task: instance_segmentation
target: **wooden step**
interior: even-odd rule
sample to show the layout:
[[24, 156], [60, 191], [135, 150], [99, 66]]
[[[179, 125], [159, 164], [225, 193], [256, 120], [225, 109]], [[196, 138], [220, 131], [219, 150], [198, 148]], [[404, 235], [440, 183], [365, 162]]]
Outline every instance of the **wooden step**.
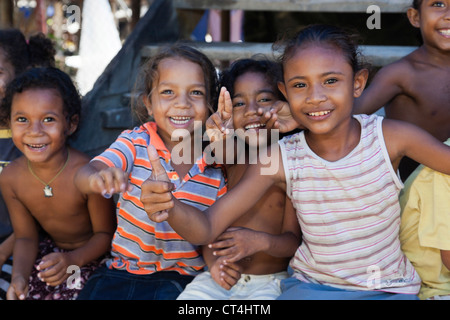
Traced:
[[174, 0], [174, 7], [178, 9], [200, 9], [204, 10], [211, 9], [230, 10], [239, 9], [249, 11], [289, 11], [324, 12], [367, 12], [367, 8], [372, 5], [377, 5], [380, 9], [382, 13], [393, 13], [406, 12], [407, 8], [411, 6], [412, 0], [381, 0], [377, 1], [361, 0]]
[[[262, 54], [269, 58], [274, 58], [278, 57], [279, 53], [272, 50], [272, 44], [268, 43], [255, 43], [241, 42], [237, 43], [223, 42], [192, 42], [188, 45], [191, 45], [207, 55], [211, 60], [231, 61], [242, 58], [248, 58], [258, 54]], [[365, 46], [361, 46], [360, 49], [366, 60], [375, 66], [383, 66], [399, 59], [405, 56], [414, 50], [417, 47], [409, 46], [380, 46], [369, 45]], [[143, 58], [147, 58], [155, 54], [160, 47], [165, 44], [146, 45], [141, 52]]]

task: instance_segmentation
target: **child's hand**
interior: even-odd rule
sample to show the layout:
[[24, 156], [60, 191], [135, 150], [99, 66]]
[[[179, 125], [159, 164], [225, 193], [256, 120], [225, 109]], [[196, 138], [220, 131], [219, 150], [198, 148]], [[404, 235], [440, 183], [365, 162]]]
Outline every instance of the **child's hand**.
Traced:
[[222, 87], [220, 93], [218, 103], [218, 109], [215, 113], [210, 116], [206, 122], [206, 132], [208, 135], [211, 142], [218, 141], [224, 138], [224, 136], [230, 132], [233, 127], [233, 123], [232, 114], [233, 116], [232, 103], [231, 98], [229, 93], [224, 86]]
[[242, 268], [238, 265], [234, 263], [229, 263], [225, 265], [224, 263], [224, 257], [219, 257], [210, 268], [211, 277], [213, 278], [215, 282], [225, 289], [229, 290], [237, 283], [241, 276], [241, 270]]
[[266, 121], [265, 123], [267, 129], [279, 129], [283, 133], [291, 131], [297, 128], [301, 128], [301, 125], [294, 120], [290, 111], [289, 104], [284, 101], [277, 101], [271, 108], [268, 112], [260, 108], [258, 112], [262, 117], [262, 122]]
[[128, 174], [118, 168], [110, 167], [99, 171], [89, 176], [89, 184], [92, 191], [98, 193], [102, 194], [105, 198], [109, 198], [115, 193], [119, 193], [127, 191], [131, 191], [132, 186], [128, 184]]
[[216, 242], [209, 245], [209, 248], [216, 249], [213, 253], [213, 255], [223, 257], [225, 258], [223, 263], [227, 265], [236, 262], [257, 252], [261, 251], [259, 237], [258, 238], [259, 232], [250, 229], [239, 227], [233, 227], [228, 229], [217, 238]]
[[7, 300], [25, 300], [26, 297], [28, 293], [28, 280], [21, 276], [17, 276], [12, 279], [9, 287], [7, 291]]
[[167, 220], [168, 216], [168, 211], [173, 205], [171, 192], [174, 188], [173, 184], [171, 183], [165, 170], [160, 163], [159, 156], [155, 148], [151, 144], [148, 147], [148, 154], [152, 167], [152, 175], [145, 181], [144, 181], [141, 187], [141, 197], [140, 199], [144, 206], [144, 209], [147, 213], [150, 219], [155, 222], [161, 222]]
[[56, 286], [62, 283], [70, 276], [67, 272], [68, 267], [73, 264], [70, 260], [68, 254], [59, 252], [55, 252], [47, 255], [43, 257], [37, 268], [40, 272], [38, 274], [38, 278], [42, 281], [51, 286]]

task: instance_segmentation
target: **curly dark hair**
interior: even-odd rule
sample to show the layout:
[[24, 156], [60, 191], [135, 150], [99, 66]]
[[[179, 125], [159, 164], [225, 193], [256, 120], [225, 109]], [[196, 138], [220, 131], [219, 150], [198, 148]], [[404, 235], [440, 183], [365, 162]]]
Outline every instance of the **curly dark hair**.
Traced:
[[278, 89], [278, 82], [282, 80], [282, 73], [281, 64], [268, 59], [263, 56], [255, 56], [248, 59], [242, 59], [234, 61], [228, 68], [221, 73], [219, 82], [221, 87], [226, 87], [232, 98], [234, 95], [234, 83], [238, 77], [248, 72], [260, 73], [264, 75], [268, 83], [272, 85], [274, 92], [280, 100], [286, 100], [282, 94]]
[[217, 73], [213, 64], [207, 56], [196, 49], [184, 43], [175, 43], [175, 44], [163, 47], [154, 56], [149, 58], [142, 66], [135, 86], [132, 103], [132, 108], [136, 117], [142, 123], [149, 121], [149, 116], [146, 108], [142, 101], [142, 96], [150, 94], [154, 84], [158, 77], [158, 67], [160, 62], [167, 58], [181, 58], [190, 61], [199, 65], [203, 71], [206, 89], [206, 100], [211, 113], [214, 113], [217, 108], [218, 82]]
[[33, 68], [26, 71], [17, 77], [8, 85], [5, 96], [1, 104], [0, 111], [0, 125], [9, 125], [11, 113], [12, 102], [15, 94], [24, 92], [24, 91], [32, 89], [55, 89], [60, 95], [63, 102], [63, 109], [66, 116], [66, 119], [69, 123], [75, 115], [80, 119], [81, 111], [81, 98], [79, 93], [69, 76], [65, 72], [53, 67], [45, 67], [43, 68]]
[[17, 29], [5, 29], [0, 31], [0, 49], [5, 53], [7, 61], [8, 59], [14, 68], [15, 74], [18, 75], [24, 71], [29, 67], [55, 67], [55, 57], [56, 51], [53, 42], [43, 34], [39, 33], [30, 37], [28, 43], [22, 33], [22, 32]]

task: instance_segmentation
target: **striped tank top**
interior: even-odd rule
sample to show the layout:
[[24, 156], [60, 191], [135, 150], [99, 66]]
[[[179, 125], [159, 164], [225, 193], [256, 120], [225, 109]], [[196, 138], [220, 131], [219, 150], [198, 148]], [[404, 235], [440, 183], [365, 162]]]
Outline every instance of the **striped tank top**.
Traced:
[[409, 261], [401, 250], [399, 238], [400, 210], [398, 195], [403, 185], [394, 171], [385, 145], [382, 130], [382, 116], [354, 115], [361, 125], [361, 135], [359, 143], [346, 157], [334, 162], [326, 161], [315, 154], [309, 147], [302, 132], [284, 138], [280, 141], [287, 186], [287, 193], [293, 202], [302, 231], [303, 240], [291, 262], [291, 266], [295, 272], [295, 277], [302, 281], [327, 285], [348, 290], [379, 290], [395, 293], [417, 294], [420, 287], [420, 278]]

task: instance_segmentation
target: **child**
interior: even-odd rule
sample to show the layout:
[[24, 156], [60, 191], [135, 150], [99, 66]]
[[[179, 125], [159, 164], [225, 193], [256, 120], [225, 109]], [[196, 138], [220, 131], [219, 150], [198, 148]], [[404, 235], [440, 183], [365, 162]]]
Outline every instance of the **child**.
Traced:
[[[278, 299], [415, 299], [420, 286], [420, 278], [400, 249], [399, 233], [400, 211], [398, 196], [402, 183], [395, 174], [400, 159], [406, 155], [438, 171], [450, 174], [450, 149], [429, 134], [413, 125], [393, 120], [384, 120], [379, 116], [352, 115], [354, 99], [360, 95], [367, 81], [367, 71], [359, 69], [356, 46], [346, 33], [335, 27], [315, 25], [307, 28], [285, 44], [282, 60], [284, 82], [278, 85], [287, 99], [293, 118], [305, 128], [302, 132], [283, 138], [277, 147], [270, 148], [272, 159], [279, 159], [279, 168], [273, 175], [261, 174], [266, 165], [260, 163], [250, 166], [238, 184], [203, 214], [179, 202], [168, 191], [170, 186], [164, 181], [147, 180], [142, 186], [142, 200], [150, 218], [156, 221], [166, 219], [181, 236], [194, 243], [209, 243], [254, 205], [271, 186], [281, 186], [292, 200], [302, 230], [302, 242], [290, 264], [295, 276], [282, 281], [282, 294]], [[169, 210], [167, 214], [160, 214], [160, 210]], [[155, 166], [154, 170], [159, 172], [160, 168]]]
[[[196, 277], [179, 296], [178, 300], [223, 299], [274, 299], [280, 295], [280, 280], [286, 278], [289, 259], [293, 256], [299, 244], [300, 230], [292, 204], [282, 189], [275, 186], [270, 188], [259, 202], [238, 220], [212, 244], [203, 248], [203, 256], [209, 269]], [[207, 131], [220, 128], [224, 123], [231, 122], [229, 129], [237, 129], [237, 139], [246, 141], [237, 145], [234, 160], [231, 164], [225, 163], [228, 181], [228, 190], [237, 184], [250, 163], [262, 150], [252, 150], [260, 148], [264, 149], [270, 141], [270, 128], [265, 126], [263, 117], [258, 114], [258, 109], [268, 110], [283, 98], [277, 87], [277, 81], [281, 79], [280, 65], [267, 60], [244, 59], [236, 62], [222, 74], [221, 85], [230, 88], [232, 100], [225, 99], [223, 89], [219, 101], [219, 110], [214, 114], [218, 119], [218, 126], [212, 121], [208, 121]], [[223, 115], [232, 115], [229, 119]], [[235, 145], [226, 141], [226, 145]], [[243, 151], [241, 145], [246, 145]]]
[[[77, 130], [81, 107], [80, 97], [69, 76], [56, 68], [35, 68], [27, 71], [12, 81], [8, 87], [2, 106], [1, 119], [9, 122], [14, 143], [23, 154], [4, 169], [0, 177], [0, 187], [6, 201], [10, 214], [15, 236], [12, 280], [7, 295], [7, 299], [74, 299], [86, 278], [96, 267], [96, 260], [105, 254], [109, 248], [114, 228], [113, 209], [111, 202], [99, 196], [89, 196], [78, 191], [72, 181], [77, 170], [88, 161], [88, 157], [78, 151], [67, 146], [66, 139]], [[73, 267], [81, 268], [81, 279], [77, 273], [70, 284], [65, 282]], [[39, 243], [39, 236], [41, 229], [46, 236]]]
[[[200, 210], [204, 210], [227, 190], [222, 167], [207, 166], [201, 147], [198, 155], [189, 150], [197, 150], [193, 136], [200, 129], [213, 111], [212, 107], [217, 96], [217, 76], [214, 66], [206, 56], [193, 48], [178, 44], [164, 49], [148, 61], [143, 67], [142, 88], [138, 88], [144, 104], [135, 105], [137, 115], [144, 123], [139, 127], [123, 132], [108, 149], [83, 168], [76, 177], [76, 183], [84, 192], [103, 194], [107, 196], [120, 192], [117, 208], [118, 227], [112, 242], [112, 259], [107, 262], [107, 268], [100, 269], [88, 282], [78, 299], [135, 299], [150, 300], [161, 299], [174, 300], [192, 279], [205, 265], [199, 247], [191, 244], [175, 233], [168, 223], [157, 224], [150, 223], [140, 199], [141, 185], [153, 172], [147, 154], [147, 146], [151, 144], [158, 150], [158, 159], [175, 187], [174, 196]], [[149, 122], [149, 116], [155, 121]]]
[[[27, 68], [31, 66], [53, 66], [55, 61], [54, 57], [55, 53], [52, 42], [41, 33], [31, 36], [28, 43], [23, 35], [18, 29], [4, 29], [0, 31], [0, 103], [4, 96], [7, 85]], [[10, 276], [11, 258], [13, 249], [14, 237], [6, 205], [0, 193], [0, 271], [0, 299], [6, 299], [6, 289], [9, 285]], [[6, 124], [0, 124], [0, 172], [13, 160], [17, 158], [21, 155], [20, 151], [16, 148], [11, 138], [11, 132]], [[1, 268], [4, 264], [5, 268]]]
[[[354, 113], [369, 114], [374, 112], [384, 106], [387, 118], [406, 121], [414, 124], [427, 131], [440, 141], [445, 142], [450, 136], [450, 106], [449, 102], [450, 46], [448, 18], [450, 14], [450, 1], [414, 0], [412, 7], [408, 9], [407, 14], [410, 22], [415, 28], [420, 28], [423, 44], [409, 55], [381, 69], [375, 76], [372, 82], [364, 92], [362, 96], [356, 100]], [[404, 182], [412, 171], [419, 165], [408, 157], [404, 157], [400, 166], [400, 174]]]
[[[450, 240], [448, 235], [450, 228], [450, 176], [435, 171], [421, 165], [410, 176], [405, 183], [405, 187], [400, 196], [400, 202], [402, 209], [400, 232], [400, 238], [402, 245], [402, 249], [415, 268], [422, 280], [422, 284], [419, 295], [419, 299], [450, 300]], [[450, 145], [450, 137], [445, 144]]]

